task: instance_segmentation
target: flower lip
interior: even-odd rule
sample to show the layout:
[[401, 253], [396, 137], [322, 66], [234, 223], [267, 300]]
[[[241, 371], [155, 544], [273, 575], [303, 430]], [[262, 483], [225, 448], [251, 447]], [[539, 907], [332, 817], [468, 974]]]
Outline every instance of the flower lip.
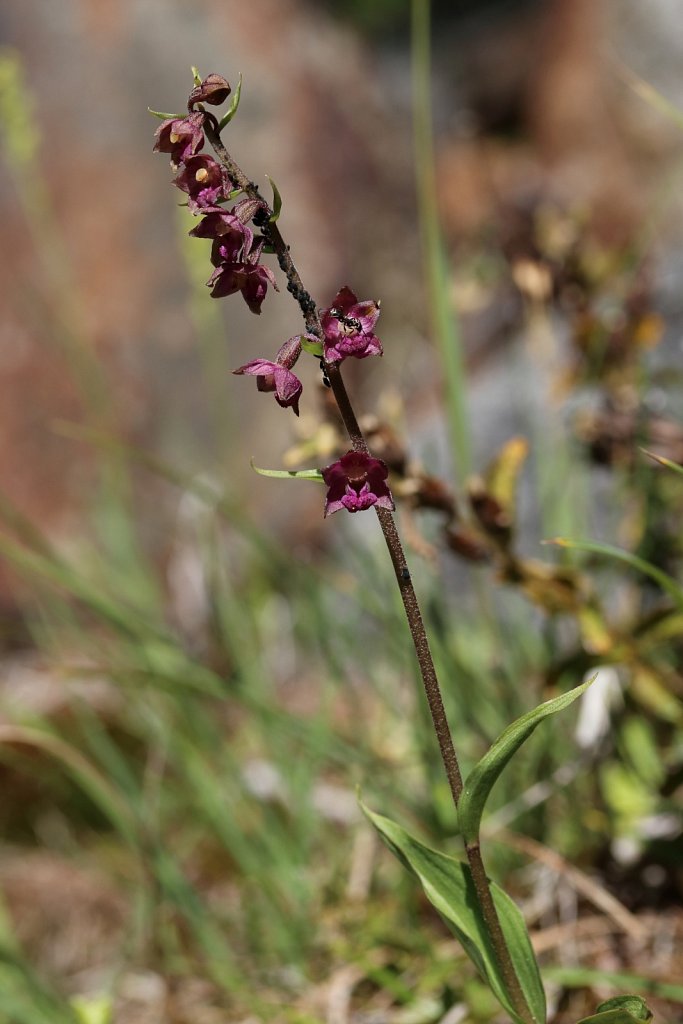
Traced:
[[325, 517], [343, 508], [352, 513], [376, 506], [390, 511], [394, 510], [394, 502], [387, 484], [388, 468], [384, 462], [363, 452], [350, 451], [322, 471], [323, 480], [328, 486], [324, 513]]

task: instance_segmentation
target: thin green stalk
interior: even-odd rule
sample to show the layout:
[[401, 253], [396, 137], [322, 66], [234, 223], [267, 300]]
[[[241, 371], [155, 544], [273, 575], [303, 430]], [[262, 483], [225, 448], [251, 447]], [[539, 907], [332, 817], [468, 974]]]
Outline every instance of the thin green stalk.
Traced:
[[462, 343], [457, 317], [449, 299], [449, 269], [438, 215], [431, 108], [431, 91], [430, 0], [412, 0], [412, 64], [414, 141], [417, 197], [428, 303], [433, 332], [439, 351], [444, 376], [446, 404], [451, 444], [456, 462], [456, 480], [462, 480], [471, 469], [471, 455], [466, 404], [464, 362]]

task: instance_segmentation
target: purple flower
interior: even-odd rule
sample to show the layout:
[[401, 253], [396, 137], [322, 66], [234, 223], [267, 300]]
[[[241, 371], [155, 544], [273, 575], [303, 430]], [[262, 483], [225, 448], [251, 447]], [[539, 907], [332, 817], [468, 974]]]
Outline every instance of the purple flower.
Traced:
[[170, 153], [173, 164], [178, 165], [183, 161], [199, 152], [204, 145], [203, 116], [202, 112], [190, 113], [186, 118], [172, 118], [164, 121], [156, 130], [154, 152]]
[[218, 266], [207, 283], [212, 288], [211, 297], [218, 298], [241, 292], [245, 301], [252, 312], [260, 315], [262, 302], [265, 298], [269, 282], [278, 291], [276, 281], [271, 270], [265, 266], [244, 262], [225, 262]]
[[388, 469], [385, 463], [362, 452], [350, 451], [339, 460], [322, 470], [323, 478], [328, 487], [324, 513], [325, 517], [343, 508], [353, 513], [367, 509], [375, 505], [390, 511], [394, 510], [394, 503], [389, 489], [386, 484]]
[[378, 304], [370, 299], [359, 303], [355, 294], [346, 286], [339, 291], [330, 308], [321, 311], [321, 322], [324, 334], [324, 356], [327, 362], [339, 362], [348, 357], [363, 358], [372, 355], [382, 355], [381, 341], [372, 333], [380, 312]]
[[194, 104], [201, 102], [216, 105], [222, 104], [227, 98], [231, 91], [231, 88], [227, 80], [222, 76], [215, 73], [211, 73], [197, 86], [190, 93], [188, 99], [188, 109], [192, 111]]
[[210, 238], [214, 240], [211, 257], [212, 263], [216, 266], [223, 262], [238, 262], [243, 254], [248, 252], [252, 249], [253, 241], [253, 232], [234, 214], [219, 207], [209, 209], [205, 214], [199, 224], [188, 233], [193, 237]]
[[274, 392], [276, 400], [281, 407], [292, 407], [295, 414], [299, 415], [298, 403], [303, 387], [300, 380], [286, 367], [277, 362], [273, 362], [262, 358], [258, 358], [231, 372], [238, 375], [244, 374], [257, 376], [257, 390], [264, 392]]
[[174, 184], [188, 195], [188, 204], [194, 212], [201, 212], [204, 208], [214, 206], [218, 199], [226, 198], [231, 188], [231, 184], [226, 169], [210, 156], [202, 154], [187, 157], [182, 165], [179, 173], [174, 180]]
[[266, 296], [268, 284], [272, 284], [275, 290], [279, 290], [272, 270], [258, 263], [265, 240], [259, 239], [248, 251], [243, 252], [241, 261], [221, 261], [207, 283], [212, 289], [212, 297], [220, 298], [240, 291], [251, 312], [260, 315], [262, 303]]

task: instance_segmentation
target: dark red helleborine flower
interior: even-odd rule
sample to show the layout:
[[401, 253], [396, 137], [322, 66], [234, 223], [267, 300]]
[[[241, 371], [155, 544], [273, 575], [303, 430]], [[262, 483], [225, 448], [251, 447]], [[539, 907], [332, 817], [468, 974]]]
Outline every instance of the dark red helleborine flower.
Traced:
[[225, 168], [210, 156], [205, 154], [199, 154], [186, 158], [182, 164], [179, 172], [174, 180], [174, 184], [188, 195], [188, 204], [194, 212], [201, 212], [204, 208], [214, 206], [219, 198], [226, 198], [232, 186]]
[[186, 118], [173, 118], [163, 121], [155, 133], [155, 139], [154, 152], [169, 153], [174, 164], [178, 165], [187, 158], [196, 154], [202, 149], [204, 143], [203, 116], [201, 112], [190, 113]]
[[246, 262], [222, 262], [216, 269], [207, 283], [212, 288], [211, 296], [218, 299], [240, 291], [251, 312], [260, 314], [262, 304], [266, 295], [268, 284], [272, 284], [277, 291], [277, 285], [272, 271], [263, 265]]
[[218, 207], [209, 207], [197, 226], [188, 233], [194, 237], [213, 239], [211, 260], [215, 267], [224, 262], [236, 263], [252, 250], [254, 240], [253, 231], [231, 212]]
[[388, 474], [388, 468], [384, 462], [361, 452], [350, 451], [334, 463], [322, 470], [322, 476], [328, 487], [324, 515], [327, 516], [343, 508], [352, 513], [370, 508], [375, 505], [390, 511], [394, 510], [394, 503], [386, 481]]
[[258, 358], [231, 372], [238, 375], [246, 374], [256, 376], [258, 390], [265, 392], [274, 392], [274, 396], [279, 405], [283, 407], [292, 407], [295, 414], [299, 415], [298, 403], [303, 389], [301, 382], [290, 370], [280, 364], [262, 358]]
[[338, 293], [330, 307], [321, 311], [321, 323], [324, 334], [324, 357], [329, 362], [339, 362], [348, 357], [363, 358], [372, 355], [382, 355], [382, 346], [380, 340], [374, 335], [374, 327], [379, 316], [379, 305], [371, 299], [359, 302], [355, 294], [345, 285]]

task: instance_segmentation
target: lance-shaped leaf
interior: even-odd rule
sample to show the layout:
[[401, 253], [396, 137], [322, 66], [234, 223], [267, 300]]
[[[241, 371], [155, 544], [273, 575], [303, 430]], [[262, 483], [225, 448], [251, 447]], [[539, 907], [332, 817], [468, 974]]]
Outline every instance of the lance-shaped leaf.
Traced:
[[324, 482], [321, 472], [315, 469], [297, 471], [275, 470], [260, 468], [255, 465], [252, 458], [250, 464], [252, 468], [257, 474], [269, 477], [287, 479], [294, 479], [311, 480], [317, 482]]
[[460, 828], [466, 843], [477, 840], [482, 814], [487, 800], [493, 786], [509, 761], [542, 720], [553, 714], [566, 708], [584, 693], [595, 677], [568, 692], [542, 704], [519, 718], [502, 733], [470, 773], [465, 782], [462, 796], [458, 806], [458, 819]]
[[240, 72], [238, 83], [233, 96], [230, 106], [219, 122], [219, 132], [232, 120], [236, 113], [238, 108], [241, 96], [242, 80], [242, 75]]
[[275, 223], [279, 218], [282, 207], [282, 200], [281, 195], [273, 179], [268, 175], [266, 175], [270, 183], [273, 193], [273, 198], [272, 213], [269, 218], [269, 223]]
[[600, 1004], [594, 1014], [582, 1019], [578, 1024], [639, 1024], [652, 1020], [653, 1014], [644, 999], [636, 995], [629, 994], [612, 998]]
[[187, 113], [171, 113], [156, 111], [149, 107], [148, 108], [148, 112], [153, 116], [162, 120], [168, 120], [175, 119], [180, 120], [186, 117]]
[[[514, 1010], [481, 913], [469, 867], [464, 863], [427, 847], [390, 819], [371, 811], [361, 801], [361, 808], [392, 851], [418, 878], [428, 899], [443, 917], [503, 1007], [514, 1021], [523, 1024]], [[525, 998], [535, 1022], [543, 1024], [546, 1016], [545, 996], [538, 967], [523, 917], [515, 904], [502, 889], [492, 883], [491, 891], [508, 949]]]

